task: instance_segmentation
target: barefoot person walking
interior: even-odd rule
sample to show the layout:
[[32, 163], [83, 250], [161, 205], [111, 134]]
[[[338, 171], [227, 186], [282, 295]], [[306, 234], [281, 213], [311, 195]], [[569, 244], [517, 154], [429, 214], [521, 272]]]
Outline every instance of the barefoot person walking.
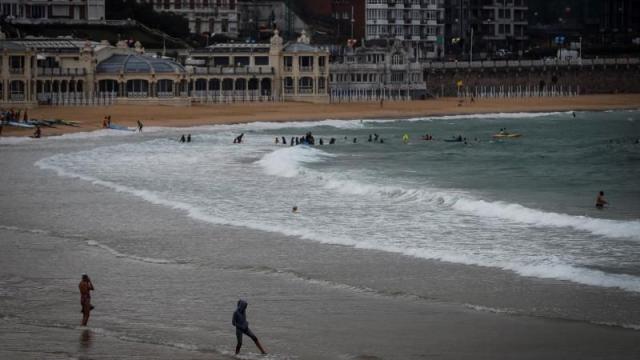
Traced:
[[249, 324], [246, 318], [246, 310], [248, 303], [243, 300], [238, 300], [237, 308], [233, 315], [232, 323], [236, 328], [237, 344], [235, 353], [238, 354], [242, 345], [242, 338], [244, 334], [250, 337], [254, 342], [263, 355], [267, 353], [263, 348], [258, 339], [249, 328]]
[[90, 311], [94, 308], [91, 304], [91, 298], [90, 291], [95, 290], [90, 279], [87, 274], [83, 274], [81, 281], [79, 284], [79, 288], [81, 296], [81, 301], [82, 311], [83, 315], [82, 326], [86, 326], [90, 315]]

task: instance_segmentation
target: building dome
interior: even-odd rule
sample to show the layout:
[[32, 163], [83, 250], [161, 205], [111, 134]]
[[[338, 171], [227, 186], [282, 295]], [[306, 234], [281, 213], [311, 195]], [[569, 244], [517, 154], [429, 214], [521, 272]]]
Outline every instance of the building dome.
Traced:
[[185, 73], [184, 67], [172, 60], [136, 54], [131, 54], [127, 55], [113, 55], [98, 64], [96, 70], [97, 73], [101, 73], [118, 74], [122, 72], [123, 74], [132, 73]]

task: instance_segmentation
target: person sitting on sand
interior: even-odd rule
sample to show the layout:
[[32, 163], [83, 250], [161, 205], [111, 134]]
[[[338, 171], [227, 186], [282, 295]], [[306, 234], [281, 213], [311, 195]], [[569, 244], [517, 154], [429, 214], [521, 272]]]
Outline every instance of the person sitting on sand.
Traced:
[[600, 210], [604, 208], [604, 205], [607, 205], [608, 203], [606, 199], [604, 197], [604, 192], [602, 191], [600, 191], [597, 197], [595, 207]]
[[89, 319], [90, 313], [94, 308], [91, 304], [91, 296], [90, 291], [95, 290], [90, 279], [87, 274], [83, 274], [81, 281], [79, 284], [79, 288], [81, 296], [81, 301], [82, 311], [83, 315], [82, 326], [86, 326]]
[[267, 353], [266, 352], [260, 343], [258, 339], [249, 328], [249, 324], [246, 317], [246, 310], [248, 303], [242, 299], [237, 302], [237, 308], [233, 314], [232, 325], [236, 327], [236, 332], [237, 342], [235, 354], [237, 355], [241, 349], [242, 343], [242, 338], [244, 334], [250, 337], [254, 342], [263, 355]]

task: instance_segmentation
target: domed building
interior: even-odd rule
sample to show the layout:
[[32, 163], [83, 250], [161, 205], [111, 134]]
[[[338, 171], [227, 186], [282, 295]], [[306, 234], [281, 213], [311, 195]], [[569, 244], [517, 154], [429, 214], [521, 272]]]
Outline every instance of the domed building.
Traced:
[[184, 66], [170, 59], [159, 58], [141, 54], [135, 53], [131, 54], [114, 54], [98, 63], [95, 69], [95, 75], [96, 91], [99, 96], [112, 95], [124, 99], [171, 98], [180, 97], [182, 92], [186, 90], [188, 74]]

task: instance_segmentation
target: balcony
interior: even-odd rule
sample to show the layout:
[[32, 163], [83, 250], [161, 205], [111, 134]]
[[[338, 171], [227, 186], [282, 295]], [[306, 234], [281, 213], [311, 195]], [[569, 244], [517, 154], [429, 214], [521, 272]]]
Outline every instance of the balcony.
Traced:
[[274, 72], [273, 67], [267, 66], [242, 66], [238, 67], [230, 66], [220, 66], [216, 67], [199, 67], [193, 68], [193, 74], [200, 75], [237, 75], [260, 74], [273, 74]]
[[86, 75], [86, 69], [82, 68], [38, 68], [37, 71], [38, 76], [65, 76], [76, 75], [74, 76]]
[[300, 72], [313, 72], [313, 66], [300, 66]]

